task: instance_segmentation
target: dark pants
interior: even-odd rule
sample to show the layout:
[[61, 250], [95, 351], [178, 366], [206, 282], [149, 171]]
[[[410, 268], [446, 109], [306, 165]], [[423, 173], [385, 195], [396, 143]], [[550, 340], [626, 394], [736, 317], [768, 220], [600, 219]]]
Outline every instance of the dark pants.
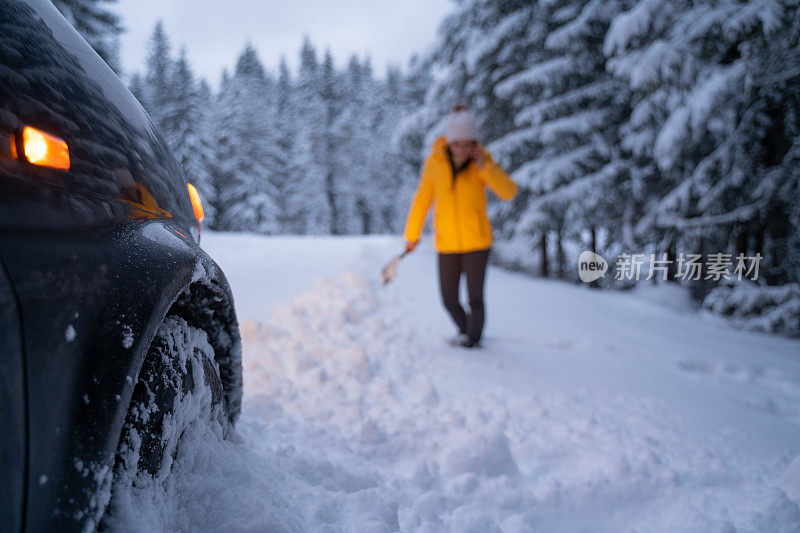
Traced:
[[[439, 253], [438, 258], [441, 294], [443, 303], [462, 334], [467, 334], [470, 340], [477, 343], [481, 337], [485, 317], [483, 293], [486, 268], [490, 249], [462, 253]], [[466, 273], [468, 297], [470, 314], [466, 314], [459, 301], [459, 286], [462, 272]]]

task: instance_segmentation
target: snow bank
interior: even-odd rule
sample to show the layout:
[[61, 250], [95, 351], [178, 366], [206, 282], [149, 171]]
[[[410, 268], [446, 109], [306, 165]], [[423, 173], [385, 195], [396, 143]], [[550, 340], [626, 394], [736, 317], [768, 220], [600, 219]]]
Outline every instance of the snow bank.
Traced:
[[[293, 304], [276, 309], [268, 326], [246, 321], [243, 325], [244, 340], [260, 357], [246, 360], [246, 390], [253, 391], [260, 418], [271, 420], [273, 426], [292, 429], [284, 435], [302, 455], [314, 454], [349, 465], [341, 471], [329, 466], [330, 477], [315, 480], [330, 490], [348, 493], [345, 500], [352, 515], [337, 514], [332, 524], [344, 531], [361, 516], [375, 513], [377, 497], [381, 500], [386, 530], [438, 530], [448, 526], [460, 531], [488, 531], [484, 527], [497, 521], [499, 509], [486, 506], [485, 484], [505, 483], [518, 473], [503, 423], [496, 423], [476, 398], [476, 405], [443, 405], [436, 385], [417, 366], [425, 351], [399, 305], [389, 305], [376, 290], [376, 286], [361, 275], [349, 273], [336, 280], [323, 280], [309, 293], [295, 300]], [[312, 516], [305, 517], [311, 530], [323, 526]], [[298, 427], [314, 436], [310, 441], [295, 435]], [[354, 480], [352, 471], [355, 465], [359, 474]], [[367, 489], [372, 497], [360, 496]]]
[[[429, 317], [420, 305], [426, 285], [424, 254], [407, 258], [396, 281], [383, 290], [377, 283], [382, 254], [366, 246], [354, 266], [339, 275], [322, 280], [289, 303], [272, 307], [272, 313], [242, 318], [245, 399], [235, 442], [222, 441], [208, 428], [194, 427], [184, 436], [170, 476], [159, 483], [145, 484], [125, 495], [127, 511], [115, 525], [124, 531], [425, 531], [429, 532], [630, 531], [798, 531], [800, 520], [797, 450], [769, 460], [744, 451], [739, 436], [760, 427], [752, 422], [770, 416], [766, 411], [726, 404], [708, 408], [722, 418], [728, 413], [747, 413], [741, 427], [706, 435], [689, 423], [703, 402], [718, 402], [708, 389], [732, 387], [724, 378], [753, 387], [782, 387], [787, 398], [798, 391], [797, 377], [772, 378], [769, 369], [742, 366], [739, 370], [698, 357], [708, 349], [680, 352], [685, 345], [675, 340], [663, 348], [684, 365], [645, 357], [661, 337], [648, 329], [660, 319], [673, 329], [685, 308], [667, 308], [653, 295], [601, 294], [567, 285], [490, 273], [491, 283], [511, 283], [502, 294], [551, 301], [546, 313], [510, 304], [489, 306], [493, 325], [520, 315], [544, 332], [545, 338], [499, 339], [489, 336], [482, 351], [452, 348], [431, 333]], [[651, 365], [659, 383], [673, 383], [683, 396], [675, 399], [653, 384], [653, 394], [634, 392], [652, 386], [640, 369], [625, 375], [605, 374], [603, 369], [642, 364]], [[601, 340], [588, 337], [584, 316], [597, 306], [605, 317], [628, 325], [624, 331], [603, 333], [598, 321], [592, 330]], [[568, 386], [553, 377], [578, 372], [575, 363], [600, 368], [590, 386]], [[573, 320], [564, 339], [556, 321], [563, 305]], [[249, 285], [236, 289], [237, 264], [225, 267], [239, 299], [247, 297]], [[251, 279], [252, 262], [242, 261], [242, 276]], [[495, 379], [508, 364], [511, 377]], [[697, 331], [710, 332], [714, 327], [697, 325]], [[495, 285], [490, 294], [499, 295], [501, 286]]]
[[796, 337], [800, 336], [800, 284], [789, 284], [775, 287], [759, 286], [754, 283], [745, 281], [734, 284], [716, 287], [703, 300], [703, 308], [713, 313], [731, 318], [735, 324], [746, 329], [787, 335]]
[[[521, 394], [497, 388], [465, 390], [432, 370], [426, 362], [438, 352], [457, 361], [468, 353], [434, 344], [421, 332], [400, 293], [378, 290], [377, 281], [352, 271], [334, 279], [323, 280], [291, 304], [276, 308], [266, 324], [250, 321], [243, 325], [246, 354], [247, 421], [259, 419], [261, 448], [268, 456], [282, 449], [303, 483], [316, 486], [319, 499], [301, 518], [304, 530], [446, 531], [617, 530], [759, 530], [764, 524], [789, 530], [800, 526], [797, 504], [779, 484], [778, 474], [771, 478], [763, 466], [738, 453], [725, 436], [699, 448], [681, 434], [675, 414], [657, 401], [603, 389]], [[792, 474], [785, 475], [783, 484], [792, 484]]]

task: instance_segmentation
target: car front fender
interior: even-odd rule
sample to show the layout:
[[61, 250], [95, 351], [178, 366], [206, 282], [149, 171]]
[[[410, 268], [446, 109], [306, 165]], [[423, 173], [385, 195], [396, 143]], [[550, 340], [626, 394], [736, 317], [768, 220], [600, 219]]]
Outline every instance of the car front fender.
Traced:
[[[205, 320], [219, 357], [230, 410], [235, 419], [241, 395], [241, 366], [239, 337], [230, 289], [220, 269], [208, 255], [176, 225], [167, 220], [125, 221], [114, 227], [55, 233], [0, 234], [0, 250], [19, 298], [25, 359], [28, 436], [28, 466], [25, 525], [28, 530], [76, 530], [97, 524], [109, 500], [116, 448], [138, 374], [157, 327], [174, 304], [182, 314], [195, 313], [195, 321]], [[204, 311], [191, 304], [197, 294], [197, 305], [209, 304]]]

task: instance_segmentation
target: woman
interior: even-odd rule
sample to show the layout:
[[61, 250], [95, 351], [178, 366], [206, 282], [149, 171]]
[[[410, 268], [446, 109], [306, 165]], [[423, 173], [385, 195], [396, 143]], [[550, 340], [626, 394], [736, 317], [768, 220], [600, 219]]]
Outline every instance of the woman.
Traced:
[[[470, 348], [479, 346], [484, 322], [484, 306], [483, 291], [487, 262], [492, 242], [491, 228], [486, 212], [486, 186], [503, 200], [511, 200], [516, 192], [516, 185], [483, 148], [479, 140], [475, 118], [464, 104], [456, 105], [447, 118], [445, 136], [438, 139], [426, 161], [405, 227], [406, 249], [410, 252], [416, 247], [430, 206], [434, 202], [434, 220], [435, 246], [437, 251], [442, 302], [459, 329], [458, 345]], [[466, 314], [459, 301], [459, 286], [462, 271], [466, 273], [470, 313]]]

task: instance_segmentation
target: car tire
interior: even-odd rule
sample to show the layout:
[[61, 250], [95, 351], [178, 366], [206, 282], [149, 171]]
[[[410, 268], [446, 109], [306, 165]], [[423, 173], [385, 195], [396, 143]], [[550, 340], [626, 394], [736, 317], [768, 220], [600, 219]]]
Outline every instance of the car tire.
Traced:
[[116, 464], [117, 477], [124, 472], [136, 475], [147, 474], [160, 481], [168, 476], [177, 454], [182, 435], [192, 424], [207, 423], [220, 438], [227, 438], [232, 431], [228, 414], [219, 369], [214, 357], [214, 351], [204, 331], [190, 325], [181, 317], [170, 315], [161, 324], [147, 353], [134, 390], [118, 448]]

